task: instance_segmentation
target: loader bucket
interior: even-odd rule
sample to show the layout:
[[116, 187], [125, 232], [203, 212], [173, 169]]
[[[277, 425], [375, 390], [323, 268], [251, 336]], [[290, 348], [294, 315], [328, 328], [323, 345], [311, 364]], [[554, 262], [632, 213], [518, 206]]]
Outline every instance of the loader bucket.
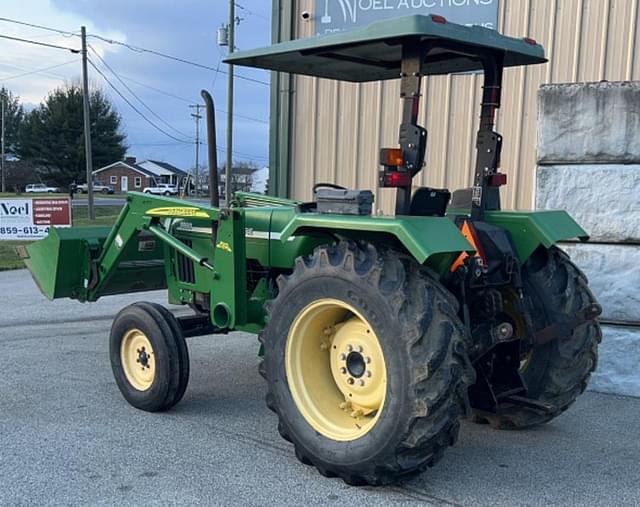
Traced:
[[47, 237], [43, 239], [26, 246], [25, 251], [19, 253], [41, 291], [50, 300], [67, 297], [75, 299], [85, 300], [87, 283], [91, 268], [91, 258], [97, 256], [110, 230], [110, 227], [79, 227], [77, 228], [51, 228]]

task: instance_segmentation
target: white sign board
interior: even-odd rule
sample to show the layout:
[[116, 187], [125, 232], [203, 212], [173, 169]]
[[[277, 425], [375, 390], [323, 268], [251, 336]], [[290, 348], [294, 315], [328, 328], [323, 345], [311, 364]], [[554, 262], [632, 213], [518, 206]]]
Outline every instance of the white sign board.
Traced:
[[71, 227], [71, 207], [69, 198], [0, 198], [0, 240], [35, 240], [47, 236], [50, 226], [63, 227]]

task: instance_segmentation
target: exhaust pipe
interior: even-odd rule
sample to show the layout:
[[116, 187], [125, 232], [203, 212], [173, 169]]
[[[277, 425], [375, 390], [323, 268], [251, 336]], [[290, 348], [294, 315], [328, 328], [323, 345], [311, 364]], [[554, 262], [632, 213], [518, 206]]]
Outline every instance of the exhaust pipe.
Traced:
[[210, 93], [206, 90], [202, 90], [201, 94], [206, 106], [206, 122], [207, 132], [208, 154], [209, 178], [209, 183], [210, 205], [213, 207], [219, 207], [219, 190], [217, 152], [216, 135], [215, 112], [213, 99]]

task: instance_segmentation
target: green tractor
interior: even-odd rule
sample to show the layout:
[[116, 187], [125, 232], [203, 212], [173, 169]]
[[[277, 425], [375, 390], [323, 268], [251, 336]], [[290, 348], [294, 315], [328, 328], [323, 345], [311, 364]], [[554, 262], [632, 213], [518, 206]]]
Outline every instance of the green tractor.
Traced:
[[[218, 206], [215, 161], [211, 162], [211, 206], [131, 192], [114, 228], [52, 229], [48, 237], [27, 247], [22, 256], [41, 290], [49, 298], [72, 298], [86, 303], [107, 295], [166, 289], [171, 304], [188, 305], [194, 312], [178, 318], [162, 306], [141, 302], [123, 308], [114, 320], [110, 336], [111, 367], [120, 390], [129, 404], [146, 411], [164, 411], [179, 403], [189, 379], [188, 337], [241, 330], [259, 335], [260, 372], [267, 382], [266, 405], [277, 414], [279, 434], [293, 444], [297, 458], [328, 476], [338, 476], [350, 484], [390, 484], [432, 466], [456, 440], [463, 416], [500, 429], [522, 429], [548, 422], [568, 408], [583, 391], [596, 362], [601, 333], [597, 320], [600, 310], [583, 274], [555, 244], [560, 240], [587, 239], [587, 234], [565, 211], [501, 211], [499, 189], [506, 177], [499, 170], [502, 136], [493, 130], [504, 68], [545, 62], [543, 48], [531, 39], [515, 39], [484, 28], [456, 25], [435, 14], [382, 21], [361, 29], [277, 44], [271, 47], [235, 53], [228, 63], [354, 82], [400, 79], [403, 112], [398, 147], [380, 150], [379, 186], [397, 188], [395, 216], [372, 215], [372, 192], [346, 189], [329, 184], [316, 185], [313, 203], [239, 192], [223, 207]], [[417, 121], [422, 76], [483, 71], [484, 83], [473, 187], [452, 192], [424, 187], [412, 191], [412, 178], [423, 168], [428, 133]], [[209, 129], [214, 129], [211, 100], [208, 96]]]

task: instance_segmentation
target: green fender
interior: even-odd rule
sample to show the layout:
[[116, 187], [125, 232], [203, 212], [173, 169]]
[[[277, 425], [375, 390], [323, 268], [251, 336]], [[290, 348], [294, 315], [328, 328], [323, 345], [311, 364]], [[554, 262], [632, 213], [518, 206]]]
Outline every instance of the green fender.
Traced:
[[567, 212], [561, 210], [553, 211], [494, 211], [485, 213], [485, 221], [508, 230], [511, 235], [521, 261], [525, 262], [540, 245], [549, 248], [560, 241], [578, 238], [582, 241], [587, 241], [589, 237], [586, 231], [579, 226]]
[[417, 217], [403, 216], [399, 217], [336, 215], [309, 213], [295, 215], [282, 230], [281, 241], [285, 242], [294, 235], [312, 235], [319, 233], [338, 238], [363, 239], [392, 244], [399, 241], [410, 254], [421, 264], [425, 264], [439, 272], [444, 272], [461, 252], [473, 253], [475, 250], [449, 218], [443, 217]]
[[[474, 253], [474, 249], [455, 225], [450, 217], [384, 217], [337, 215], [306, 213], [295, 215], [282, 230], [281, 241], [285, 242], [294, 235], [312, 235], [320, 233], [339, 238], [367, 239], [385, 242], [395, 239], [421, 264], [426, 264], [443, 274], [461, 252]], [[510, 233], [521, 261], [525, 262], [540, 245], [549, 248], [560, 241], [578, 238], [582, 241], [588, 240], [588, 235], [566, 211], [493, 211], [485, 213], [485, 221], [503, 228]], [[452, 211], [452, 215], [459, 214]]]

